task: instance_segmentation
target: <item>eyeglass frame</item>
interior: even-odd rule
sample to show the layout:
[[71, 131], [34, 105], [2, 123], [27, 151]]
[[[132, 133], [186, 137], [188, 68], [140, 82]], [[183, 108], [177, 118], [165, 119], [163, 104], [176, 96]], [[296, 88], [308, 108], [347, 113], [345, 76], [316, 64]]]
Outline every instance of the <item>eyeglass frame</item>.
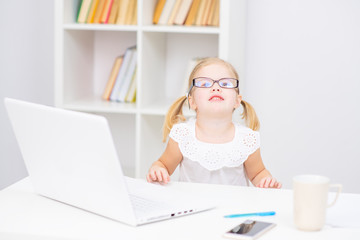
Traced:
[[[202, 88], [209, 88], [213, 87], [215, 83], [217, 83], [219, 87], [226, 89], [235, 89], [239, 87], [239, 80], [234, 78], [221, 78], [217, 80], [212, 79], [208, 77], [199, 77], [192, 79], [192, 84], [188, 92], [188, 98], [193, 87]], [[211, 86], [207, 87], [203, 87], [195, 86], [195, 80], [200, 78], [204, 78], [209, 79], [213, 81], [213, 84]], [[223, 87], [219, 84], [219, 80], [220, 81], [225, 79], [229, 79], [236, 80], [236, 85], [235, 87], [227, 88], [228, 87]]]

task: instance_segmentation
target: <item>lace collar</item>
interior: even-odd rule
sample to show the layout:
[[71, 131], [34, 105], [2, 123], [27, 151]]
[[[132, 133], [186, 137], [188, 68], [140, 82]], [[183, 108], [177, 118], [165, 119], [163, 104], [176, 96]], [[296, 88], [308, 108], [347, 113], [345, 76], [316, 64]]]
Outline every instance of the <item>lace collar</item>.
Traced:
[[198, 163], [205, 168], [211, 171], [217, 170], [226, 167], [237, 167], [244, 163], [249, 156], [259, 148], [260, 144], [260, 138], [259, 133], [238, 124], [234, 123], [235, 129], [235, 134], [233, 139], [231, 142], [216, 144], [203, 142], [197, 139], [195, 133], [195, 119], [191, 119], [186, 122], [174, 125], [173, 129], [171, 130], [170, 137], [177, 141], [184, 158]]

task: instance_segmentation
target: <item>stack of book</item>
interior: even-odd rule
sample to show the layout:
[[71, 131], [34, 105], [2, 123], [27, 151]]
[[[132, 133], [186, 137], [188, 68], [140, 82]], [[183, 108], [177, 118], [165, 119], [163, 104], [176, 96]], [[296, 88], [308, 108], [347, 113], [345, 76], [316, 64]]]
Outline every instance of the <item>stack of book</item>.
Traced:
[[136, 68], [137, 56], [136, 45], [127, 49], [124, 54], [116, 58], [108, 81], [105, 88], [102, 98], [107, 101], [126, 102], [136, 102]]
[[77, 23], [102, 24], [108, 24], [131, 25], [137, 25], [137, 0], [82, 0], [82, 1], [79, 7], [77, 18]]
[[153, 23], [163, 25], [178, 25], [193, 26], [191, 25], [200, 26], [219, 26], [219, 16], [220, 0], [158, 0], [155, 9], [153, 17]]

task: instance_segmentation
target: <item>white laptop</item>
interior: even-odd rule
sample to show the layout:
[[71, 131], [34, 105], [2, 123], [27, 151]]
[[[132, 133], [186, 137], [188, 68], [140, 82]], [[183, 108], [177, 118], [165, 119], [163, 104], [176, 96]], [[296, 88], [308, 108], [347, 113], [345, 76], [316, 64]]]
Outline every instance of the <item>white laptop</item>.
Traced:
[[109, 218], [134, 226], [147, 223], [185, 215], [215, 207], [209, 200], [176, 191], [169, 186], [162, 186], [148, 183], [142, 180], [125, 177], [121, 167], [106, 118], [101, 116], [67, 110], [6, 98], [5, 105], [11, 122], [26, 166], [35, 191], [41, 195], [88, 211]]

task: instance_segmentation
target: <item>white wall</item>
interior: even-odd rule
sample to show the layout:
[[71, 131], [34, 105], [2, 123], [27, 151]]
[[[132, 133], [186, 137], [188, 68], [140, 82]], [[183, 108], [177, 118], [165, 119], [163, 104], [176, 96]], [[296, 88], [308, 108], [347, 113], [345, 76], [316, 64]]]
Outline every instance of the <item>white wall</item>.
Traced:
[[27, 174], [24, 164], [7, 116], [3, 102], [3, 97], [11, 97], [51, 105], [53, 104], [53, 1], [45, 0], [20, 0], [14, 1], [0, 0], [0, 189], [26, 176]]
[[335, 183], [343, 183], [345, 192], [360, 192], [358, 175], [360, 168], [360, 106], [360, 0], [250, 0], [248, 4], [247, 55], [245, 98], [253, 104], [261, 120], [262, 154], [265, 163], [274, 175], [284, 183], [285, 187], [290, 188], [292, 176], [299, 174], [320, 174], [328, 176]]

